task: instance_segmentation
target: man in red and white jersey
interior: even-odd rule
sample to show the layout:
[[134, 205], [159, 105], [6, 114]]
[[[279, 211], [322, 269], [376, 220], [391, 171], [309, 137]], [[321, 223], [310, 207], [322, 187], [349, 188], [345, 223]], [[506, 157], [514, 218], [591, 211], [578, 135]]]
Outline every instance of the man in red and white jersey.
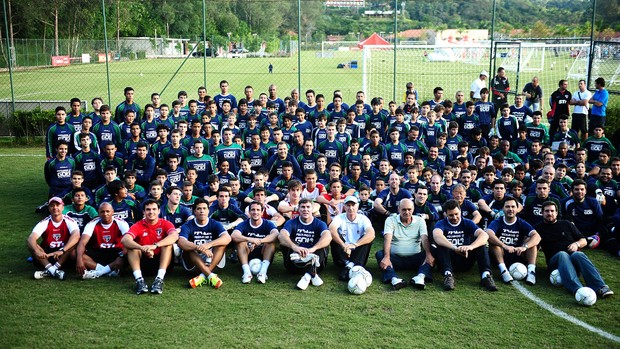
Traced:
[[305, 171], [305, 179], [306, 183], [304, 183], [302, 187], [301, 198], [308, 198], [314, 200], [321, 195], [326, 194], [326, 190], [323, 184], [318, 183], [318, 176], [315, 170], [310, 169]]
[[129, 230], [129, 226], [127, 222], [121, 219], [114, 217], [114, 210], [112, 206], [109, 202], [103, 202], [99, 207], [99, 217], [88, 223], [85, 227], [79, 242], [77, 249], [76, 267], [78, 275], [82, 275], [83, 279], [94, 279], [104, 275], [117, 276], [124, 264], [125, 251], [121, 242], [123, 235]]
[[[75, 259], [75, 254], [73, 249], [80, 239], [80, 233], [78, 225], [73, 219], [62, 214], [65, 205], [60, 197], [52, 197], [48, 202], [49, 216], [38, 223], [34, 228], [27, 241], [28, 247], [31, 252], [35, 266], [44, 267], [45, 270], [34, 272], [34, 279], [41, 279], [47, 276], [52, 276], [60, 280], [64, 280], [66, 274], [61, 269], [65, 262]], [[37, 242], [40, 237], [42, 241], [39, 245]]]
[[156, 278], [151, 288], [151, 293], [160, 294], [163, 292], [163, 286], [166, 270], [169, 266], [173, 255], [173, 244], [178, 240], [178, 231], [171, 222], [159, 218], [160, 208], [156, 200], [152, 199], [147, 199], [143, 205], [143, 219], [135, 223], [123, 237], [121, 242], [127, 250], [128, 261], [136, 281], [136, 294], [140, 295], [149, 291], [142, 274], [142, 269], [144, 269], [146, 275], [151, 275], [156, 273]]

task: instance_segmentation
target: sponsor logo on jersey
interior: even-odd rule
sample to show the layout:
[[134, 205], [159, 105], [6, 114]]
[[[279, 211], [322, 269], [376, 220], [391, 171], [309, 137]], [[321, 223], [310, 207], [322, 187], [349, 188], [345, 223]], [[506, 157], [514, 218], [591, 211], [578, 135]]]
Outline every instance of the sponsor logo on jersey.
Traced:
[[52, 234], [52, 238], [57, 241], [59, 241], [60, 240], [62, 235], [60, 234]]
[[96, 164], [93, 162], [88, 162], [84, 164], [84, 170], [87, 171], [94, 171], [96, 168]]
[[70, 178], [71, 176], [71, 172], [73, 172], [69, 169], [62, 169], [57, 171], [57, 178]]
[[103, 235], [102, 238], [106, 243], [109, 243], [110, 242], [112, 238], [111, 235]]

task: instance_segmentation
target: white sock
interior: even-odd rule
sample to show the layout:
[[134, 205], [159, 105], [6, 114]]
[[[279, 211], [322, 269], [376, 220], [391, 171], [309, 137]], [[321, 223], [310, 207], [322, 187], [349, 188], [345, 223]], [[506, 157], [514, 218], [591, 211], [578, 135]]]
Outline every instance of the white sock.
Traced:
[[445, 271], [444, 274], [444, 276], [450, 276], [453, 274], [449, 271]]
[[46, 269], [50, 275], [55, 275], [57, 270], [57, 267], [53, 266], [50, 264], [49, 264], [45, 267]]
[[166, 273], [166, 269], [158, 269], [157, 276], [157, 278], [159, 278], [163, 280], [165, 276]]
[[488, 271], [486, 271], [482, 273], [482, 279], [486, 278], [486, 277], [490, 276], [490, 272]]
[[250, 269], [249, 264], [244, 264], [240, 267], [242, 267], [243, 274], [246, 275], [251, 274], [251, 270]]
[[267, 271], [270, 265], [270, 261], [268, 260], [263, 260], [261, 264], [261, 268], [260, 269], [259, 274], [262, 274], [266, 275], [267, 273]]
[[347, 269], [351, 269], [355, 264], [353, 262], [347, 261], [345, 265], [345, 266]]
[[498, 266], [500, 270], [501, 273], [504, 273], [507, 269], [505, 263], [500, 263]]
[[137, 270], [133, 272], [133, 275], [136, 280], [137, 280], [143, 277], [142, 276], [141, 270]]
[[[111, 267], [110, 269], [109, 265], [105, 265], [107, 266], [101, 266], [101, 268], [96, 269], [96, 273], [100, 276], [106, 275], [107, 274], [111, 272]], [[99, 267], [100, 265], [98, 264], [97, 266]]]
[[535, 264], [528, 264], [528, 268], [527, 266], [528, 272], [535, 272], [536, 266]]

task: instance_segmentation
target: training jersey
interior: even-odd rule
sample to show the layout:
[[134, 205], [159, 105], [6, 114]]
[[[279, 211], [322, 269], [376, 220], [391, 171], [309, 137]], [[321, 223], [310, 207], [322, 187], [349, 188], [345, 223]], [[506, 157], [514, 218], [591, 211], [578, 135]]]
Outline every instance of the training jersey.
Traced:
[[517, 138], [517, 134], [519, 127], [519, 121], [513, 116], [511, 115], [507, 117], [501, 117], [496, 120], [496, 128], [498, 135], [501, 139], [511, 141]]
[[122, 139], [121, 130], [118, 124], [114, 121], [110, 121], [107, 125], [102, 122], [97, 124], [93, 126], [92, 132], [96, 135], [99, 145], [101, 149], [105, 149], [106, 144], [110, 143], [114, 143], [117, 148], [121, 148], [122, 143]]
[[123, 245], [121, 241], [123, 236], [128, 232], [129, 228], [128, 223], [121, 219], [113, 218], [111, 224], [106, 224], [102, 223], [100, 218], [96, 218], [96, 219], [87, 224], [82, 235], [91, 236], [88, 245], [89, 248], [98, 249], [106, 249], [115, 248], [122, 249]]
[[293, 243], [304, 248], [309, 248], [315, 245], [320, 239], [323, 234], [329, 234], [328, 228], [325, 222], [313, 217], [310, 222], [306, 223], [302, 222], [300, 217], [287, 221], [281, 231], [282, 234], [287, 234]]
[[496, 219], [490, 223], [487, 229], [493, 231], [498, 239], [503, 243], [509, 246], [516, 247], [522, 246], [526, 238], [530, 236], [534, 229], [530, 224], [523, 219], [517, 218], [515, 222], [511, 223], [507, 223], [505, 217], [500, 218], [502, 219]]
[[224, 161], [228, 161], [229, 165], [230, 165], [229, 170], [232, 173], [237, 173], [240, 169], [240, 160], [243, 156], [243, 150], [241, 146], [237, 143], [233, 143], [229, 145], [219, 144], [215, 149], [215, 156], [219, 165]]
[[79, 228], [82, 233], [86, 225], [98, 216], [97, 211], [92, 206], [88, 205], [84, 205], [84, 208], [78, 212], [75, 208], [73, 203], [64, 207], [63, 211], [63, 215], [70, 217], [75, 221]]
[[63, 215], [60, 222], [54, 222], [51, 215], [40, 221], [33, 229], [32, 234], [37, 240], [40, 236], [42, 238], [41, 247], [55, 249], [63, 247], [68, 241], [71, 234], [75, 231], [79, 232], [79, 228], [76, 222], [71, 218], [65, 215]]
[[579, 203], [572, 197], [565, 198], [562, 202], [562, 206], [563, 216], [574, 223], [579, 230], [585, 233], [593, 234], [597, 231], [593, 230], [599, 225], [598, 223], [603, 221], [603, 211], [599, 202], [594, 198], [586, 196], [583, 201]]
[[69, 145], [69, 152], [71, 152], [71, 141], [72, 135], [76, 132], [73, 126], [66, 123], [60, 126], [58, 123], [54, 123], [48, 127], [46, 134], [46, 158], [56, 157], [56, 151], [59, 141], [66, 141]]
[[[154, 224], [150, 224], [143, 219], [131, 226], [127, 234], [133, 238], [135, 242], [141, 245], [152, 245], [162, 240], [175, 231], [174, 225], [170, 222], [161, 218]], [[154, 255], [159, 255], [162, 249], [158, 248], [154, 250]]]
[[345, 153], [345, 149], [344, 145], [336, 140], [332, 141], [326, 139], [318, 144], [317, 150], [321, 153], [325, 155], [327, 159], [327, 165], [328, 169], [332, 163], [342, 163]]
[[567, 90], [562, 91], [559, 89], [552, 93], [550, 100], [551, 108], [550, 115], [554, 117], [562, 115], [570, 115], [570, 105], [569, 103], [572, 98], [572, 94]]
[[250, 219], [248, 219], [236, 226], [235, 230], [240, 232], [242, 236], [252, 238], [262, 239], [269, 235], [275, 229], [277, 229], [274, 223], [267, 219], [261, 219], [261, 224], [258, 226], [253, 226]]
[[479, 101], [475, 103], [475, 112], [479, 117], [479, 121], [480, 125], [490, 125], [493, 117], [494, 119], [497, 113], [494, 104], [491, 102], [485, 102]]
[[439, 229], [449, 242], [456, 247], [464, 246], [465, 245], [469, 245], [474, 242], [476, 238], [475, 233], [479, 228], [474, 222], [470, 220], [465, 218], [461, 218], [458, 224], [454, 225], [449, 222], [446, 217], [435, 224], [435, 229]]
[[210, 242], [215, 240], [221, 236], [228, 233], [220, 222], [208, 218], [206, 223], [202, 225], [197, 222], [196, 219], [192, 219], [181, 226], [180, 230], [179, 237], [200, 246], [202, 244]]
[[397, 194], [391, 194], [390, 188], [386, 188], [378, 194], [377, 199], [381, 199], [383, 200], [382, 204], [385, 209], [391, 213], [398, 213], [398, 208], [400, 201], [406, 198], [412, 199], [412, 194], [408, 191], [403, 189], [399, 189]]
[[510, 105], [510, 115], [515, 117], [519, 122], [520, 123], [529, 123], [531, 120], [533, 115], [533, 111], [528, 107], [524, 105], [520, 106], [522, 107], [517, 107], [516, 105], [512, 105], [511, 107]]
[[216, 201], [209, 207], [209, 218], [213, 220], [217, 221], [223, 224], [223, 225], [227, 225], [235, 221], [240, 218], [245, 220], [249, 218], [236, 206], [231, 203], [225, 208], [220, 207], [218, 201]]
[[67, 188], [67, 189], [72, 187], [71, 179], [72, 173], [76, 166], [74, 159], [67, 157], [63, 160], [59, 160], [56, 156], [46, 162], [44, 168], [44, 176], [47, 183], [51, 188]]
[[213, 97], [213, 99], [217, 105], [217, 109], [218, 113], [222, 114], [222, 107], [223, 101], [227, 100], [230, 101], [231, 108], [231, 112], [232, 110], [237, 108], [237, 101], [235, 96], [231, 94], [221, 95], [223, 94], [219, 94]]
[[182, 205], [178, 205], [174, 211], [174, 212], [169, 211], [168, 205], [161, 206], [159, 217], [164, 219], [170, 222], [177, 228], [178, 228], [186, 222], [194, 217], [192, 213], [191, 209], [188, 208]]

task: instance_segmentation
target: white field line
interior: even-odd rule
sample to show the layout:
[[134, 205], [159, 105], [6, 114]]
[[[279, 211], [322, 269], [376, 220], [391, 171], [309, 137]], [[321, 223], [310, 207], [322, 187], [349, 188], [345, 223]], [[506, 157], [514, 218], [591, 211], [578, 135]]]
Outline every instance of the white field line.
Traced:
[[620, 343], [620, 337], [593, 326], [582, 321], [556, 308], [537, 297], [517, 281], [513, 281], [511, 284], [520, 292], [539, 306], [557, 316], [561, 318], [574, 324], [584, 328], [589, 331], [590, 331], [615, 342]]
[[43, 154], [0, 154], [0, 157], [45, 157], [45, 155]]

